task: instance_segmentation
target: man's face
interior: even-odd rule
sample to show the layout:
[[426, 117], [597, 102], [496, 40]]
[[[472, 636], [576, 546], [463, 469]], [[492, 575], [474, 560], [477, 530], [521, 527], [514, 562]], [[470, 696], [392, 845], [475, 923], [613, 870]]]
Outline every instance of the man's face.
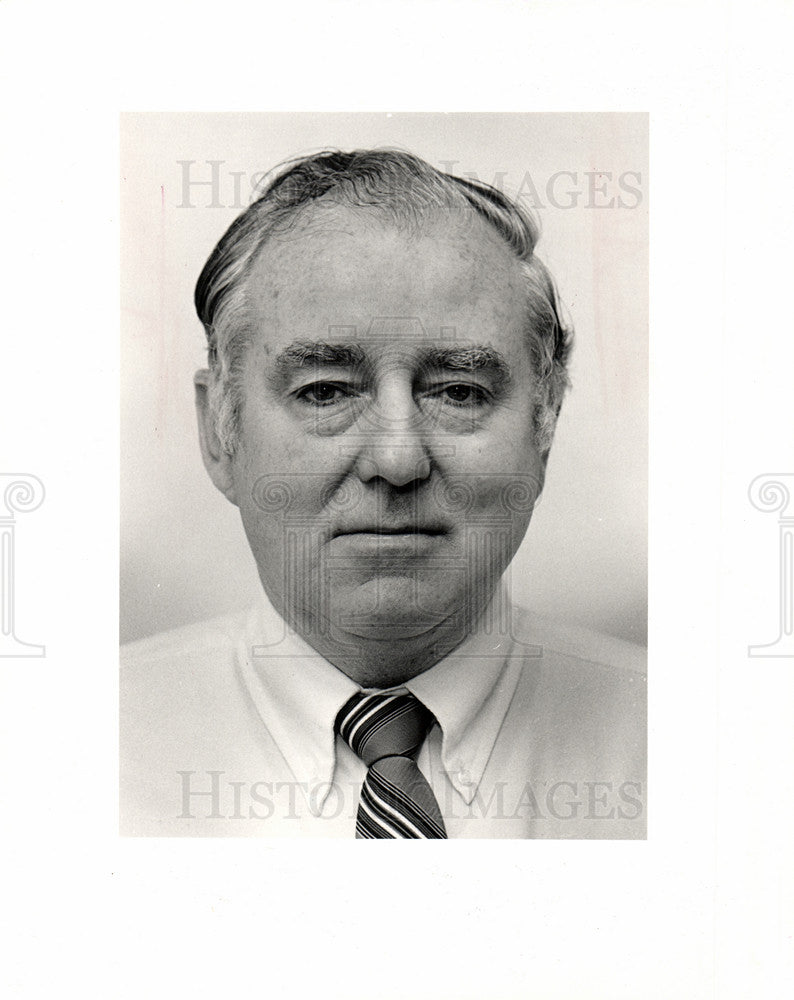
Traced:
[[402, 639], [457, 629], [483, 609], [524, 535], [545, 469], [532, 437], [533, 384], [525, 328], [525, 294], [517, 260], [480, 218], [445, 219], [410, 236], [368, 214], [338, 207], [324, 211], [267, 246], [257, 260], [247, 286], [252, 335], [245, 357], [240, 441], [232, 461], [233, 491], [265, 590], [278, 610], [307, 634], [376, 639]]

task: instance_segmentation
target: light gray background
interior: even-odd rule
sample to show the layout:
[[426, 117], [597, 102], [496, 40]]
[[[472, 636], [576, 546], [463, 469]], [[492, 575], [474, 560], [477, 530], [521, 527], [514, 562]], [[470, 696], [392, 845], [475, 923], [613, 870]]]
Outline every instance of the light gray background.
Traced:
[[[258, 175], [289, 157], [323, 148], [394, 146], [412, 150], [435, 165], [499, 185], [537, 212], [543, 231], [538, 253], [551, 269], [577, 332], [572, 367], [573, 388], [563, 407], [543, 495], [526, 538], [508, 573], [518, 602], [540, 612], [643, 643], [646, 635], [648, 208], [648, 120], [645, 114], [124, 114], [121, 120], [122, 255], [121, 636], [126, 641], [248, 604], [259, 592], [259, 583], [237, 512], [209, 483], [198, 453], [191, 374], [205, 363], [204, 335], [191, 303], [196, 278], [210, 250], [249, 199]], [[185, 173], [193, 181], [217, 180], [217, 187], [185, 184]]]

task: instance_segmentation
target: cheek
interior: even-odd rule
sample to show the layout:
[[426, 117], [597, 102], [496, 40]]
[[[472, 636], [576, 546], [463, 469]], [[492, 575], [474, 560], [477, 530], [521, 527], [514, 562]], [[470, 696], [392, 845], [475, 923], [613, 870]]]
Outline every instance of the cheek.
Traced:
[[477, 443], [468, 453], [458, 452], [454, 469], [448, 468], [442, 486], [442, 503], [468, 541], [466, 545], [471, 556], [481, 551], [481, 557], [503, 563], [511, 558], [524, 536], [543, 485], [543, 464], [534, 446], [531, 432], [517, 431], [514, 424], [487, 442]]
[[309, 442], [299, 437], [294, 430], [280, 426], [278, 413], [261, 415], [246, 421], [235, 460], [235, 477], [243, 502], [266, 515], [298, 516], [316, 510], [316, 495], [322, 493], [321, 474], [317, 471], [325, 466]]
[[456, 455], [447, 464], [444, 477], [450, 489], [463, 495], [468, 493], [473, 513], [490, 510], [497, 514], [510, 515], [530, 511], [542, 488], [544, 479], [544, 464], [534, 444], [534, 436], [528, 415], [525, 422], [522, 415], [509, 414], [510, 419], [496, 422], [489, 434], [478, 439], [460, 440], [456, 443]]
[[359, 503], [360, 484], [347, 480], [340, 484], [339, 475], [322, 468], [322, 463], [314, 457], [292, 452], [286, 448], [269, 460], [249, 461], [244, 464], [241, 509], [247, 534], [260, 550], [266, 549], [272, 552], [291, 546], [306, 551], [316, 548], [330, 531], [341, 514]]
[[477, 524], [487, 528], [508, 528], [512, 533], [525, 531], [540, 493], [542, 484], [533, 472], [521, 473], [517, 471], [507, 475], [492, 475], [480, 478], [477, 485], [476, 501], [470, 515], [467, 519], [473, 526]]

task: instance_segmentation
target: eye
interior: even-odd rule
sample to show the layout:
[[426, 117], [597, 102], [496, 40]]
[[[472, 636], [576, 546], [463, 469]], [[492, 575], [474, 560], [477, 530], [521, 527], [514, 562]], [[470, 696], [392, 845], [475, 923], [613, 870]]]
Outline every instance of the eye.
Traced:
[[465, 383], [453, 383], [440, 388], [438, 394], [443, 401], [454, 406], [463, 407], [472, 407], [479, 406], [487, 402], [487, 394], [481, 387]]
[[334, 405], [350, 397], [353, 393], [348, 387], [332, 382], [316, 382], [300, 389], [296, 394], [296, 398], [307, 404], [319, 407], [325, 407]]

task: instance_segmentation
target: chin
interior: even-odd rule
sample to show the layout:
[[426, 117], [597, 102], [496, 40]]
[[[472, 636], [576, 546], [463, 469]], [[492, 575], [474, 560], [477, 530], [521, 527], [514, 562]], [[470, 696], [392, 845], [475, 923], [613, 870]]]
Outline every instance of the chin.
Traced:
[[333, 599], [332, 621], [340, 627], [342, 631], [365, 639], [382, 640], [404, 639], [419, 636], [437, 628], [448, 618], [449, 611], [440, 605], [449, 601], [449, 593], [443, 596], [432, 590], [426, 591], [412, 579], [397, 578], [386, 580], [371, 581], [348, 592], [337, 593]]

